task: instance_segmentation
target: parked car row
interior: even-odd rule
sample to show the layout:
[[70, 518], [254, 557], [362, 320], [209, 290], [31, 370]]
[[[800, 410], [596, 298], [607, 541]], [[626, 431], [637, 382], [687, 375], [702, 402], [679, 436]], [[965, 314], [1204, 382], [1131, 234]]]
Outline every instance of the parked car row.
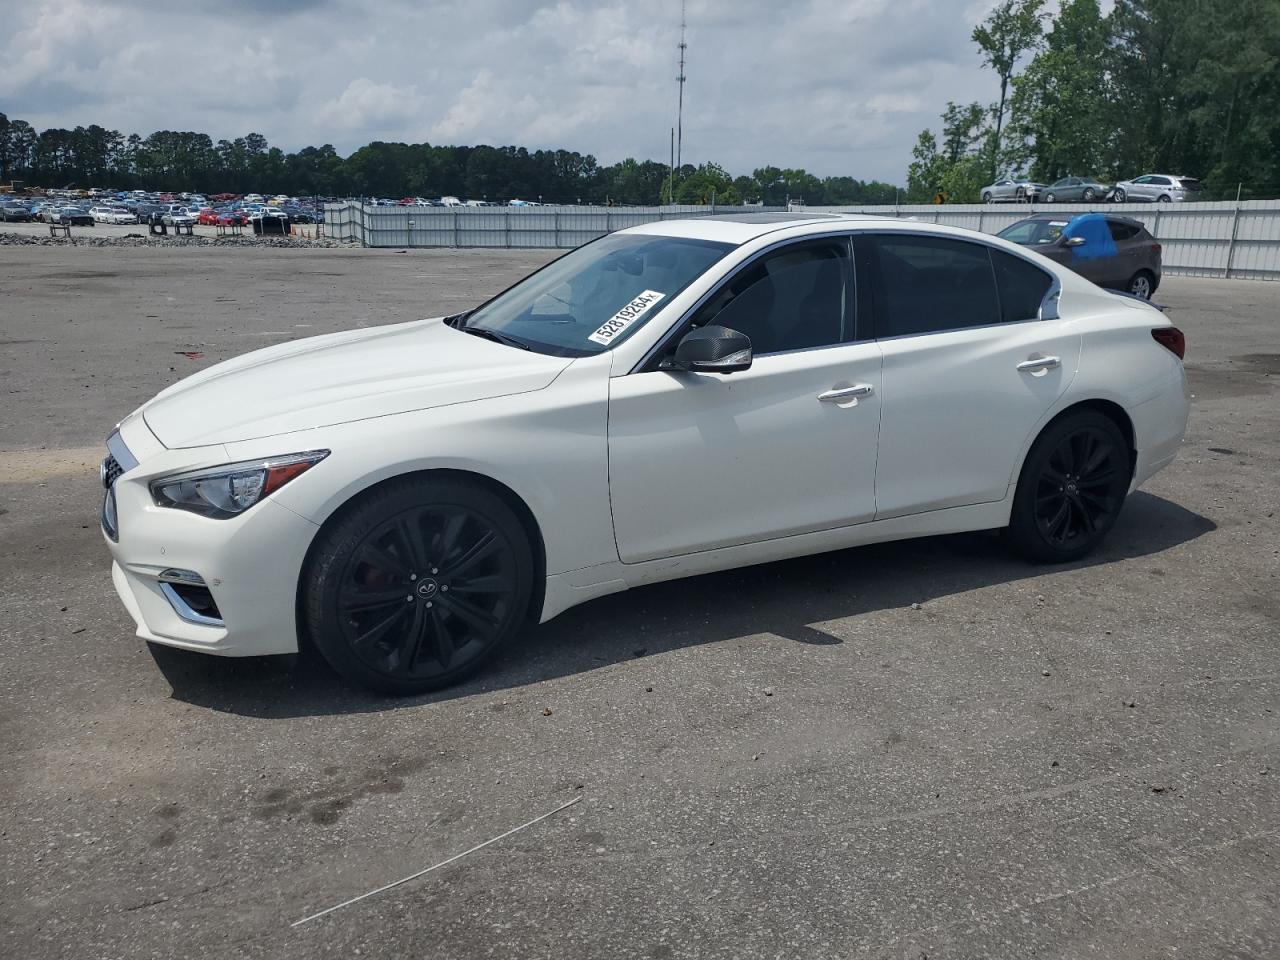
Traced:
[[1052, 203], [1061, 202], [1182, 202], [1200, 199], [1204, 188], [1197, 178], [1172, 174], [1146, 174], [1136, 178], [1109, 185], [1091, 177], [1068, 176], [1046, 185], [1023, 178], [1005, 177], [981, 189], [980, 198], [985, 204], [1003, 201]]
[[79, 225], [147, 223], [155, 217], [168, 226], [239, 224], [246, 227], [259, 218], [286, 219], [294, 223], [323, 222], [323, 212], [319, 207], [285, 198], [279, 206], [252, 199], [255, 195], [212, 202], [198, 195], [189, 195], [183, 198], [165, 197], [138, 192], [111, 196], [100, 193], [95, 203], [80, 197], [68, 199], [65, 193], [28, 198], [7, 197], [0, 200], [0, 222], [26, 222], [67, 223]]

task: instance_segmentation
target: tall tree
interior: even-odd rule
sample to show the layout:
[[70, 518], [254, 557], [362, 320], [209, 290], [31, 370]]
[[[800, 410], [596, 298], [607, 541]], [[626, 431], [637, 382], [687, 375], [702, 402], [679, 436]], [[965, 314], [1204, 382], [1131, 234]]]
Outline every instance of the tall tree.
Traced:
[[1124, 119], [1115, 115], [1112, 82], [1106, 59], [1109, 31], [1097, 0], [1064, 0], [1042, 48], [1019, 77], [1014, 78], [1009, 131], [1013, 135], [1002, 157], [1017, 168], [1029, 165], [1032, 177], [1049, 182], [1066, 175], [1101, 175], [1108, 169], [1116, 122]]
[[981, 50], [984, 63], [996, 71], [1000, 81], [1000, 97], [994, 108], [995, 123], [992, 135], [990, 173], [993, 179], [997, 175], [1001, 146], [1001, 139], [1010, 86], [1018, 62], [1037, 47], [1041, 38], [1044, 0], [1002, 0], [984, 21], [974, 28], [971, 37]]

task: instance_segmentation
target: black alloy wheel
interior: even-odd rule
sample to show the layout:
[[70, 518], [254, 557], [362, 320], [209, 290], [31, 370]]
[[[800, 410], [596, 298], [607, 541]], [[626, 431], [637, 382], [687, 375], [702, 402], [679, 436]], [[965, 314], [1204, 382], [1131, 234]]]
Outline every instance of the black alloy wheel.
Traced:
[[1131, 458], [1128, 444], [1118, 426], [1108, 417], [1096, 411], [1080, 411], [1051, 424], [1033, 446], [1024, 465], [1016, 493], [1008, 533], [1016, 549], [1035, 560], [1066, 561], [1079, 558], [1095, 548], [1115, 522], [1125, 498], [1131, 478]]
[[520, 628], [528, 608], [532, 577], [528, 543], [519, 522], [506, 504], [485, 490], [448, 482], [404, 482], [376, 492], [345, 517], [316, 548], [303, 587], [307, 626], [317, 647], [342, 675], [381, 692], [411, 694], [450, 685], [473, 672]]

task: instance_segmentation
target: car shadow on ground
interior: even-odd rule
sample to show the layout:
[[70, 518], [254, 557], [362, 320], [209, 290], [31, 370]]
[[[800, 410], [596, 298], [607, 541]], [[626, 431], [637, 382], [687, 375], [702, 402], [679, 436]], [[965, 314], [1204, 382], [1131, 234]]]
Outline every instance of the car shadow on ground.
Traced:
[[768, 633], [802, 644], [840, 644], [840, 639], [813, 625], [831, 621], [1068, 570], [1150, 557], [1217, 529], [1213, 521], [1157, 496], [1141, 492], [1129, 497], [1119, 521], [1099, 552], [1080, 562], [1059, 566], [1033, 565], [1012, 555], [994, 533], [959, 534], [866, 546], [658, 584], [595, 600], [527, 632], [478, 676], [456, 687], [420, 697], [392, 698], [368, 694], [345, 683], [312, 650], [291, 658], [224, 659], [159, 648], [156, 661], [178, 700], [220, 711], [265, 718], [385, 711], [501, 691], [677, 649]]

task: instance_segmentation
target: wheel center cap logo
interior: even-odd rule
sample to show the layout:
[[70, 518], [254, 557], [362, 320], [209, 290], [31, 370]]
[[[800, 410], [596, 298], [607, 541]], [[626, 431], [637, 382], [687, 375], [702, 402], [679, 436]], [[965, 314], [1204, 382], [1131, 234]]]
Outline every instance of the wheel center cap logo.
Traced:
[[420, 581], [416, 587], [416, 591], [419, 597], [425, 599], [429, 599], [435, 596], [439, 589], [437, 581], [428, 578]]
[[1067, 488], [1068, 492], [1073, 493], [1077, 492], [1077, 485], [1074, 483], [1068, 483]]

